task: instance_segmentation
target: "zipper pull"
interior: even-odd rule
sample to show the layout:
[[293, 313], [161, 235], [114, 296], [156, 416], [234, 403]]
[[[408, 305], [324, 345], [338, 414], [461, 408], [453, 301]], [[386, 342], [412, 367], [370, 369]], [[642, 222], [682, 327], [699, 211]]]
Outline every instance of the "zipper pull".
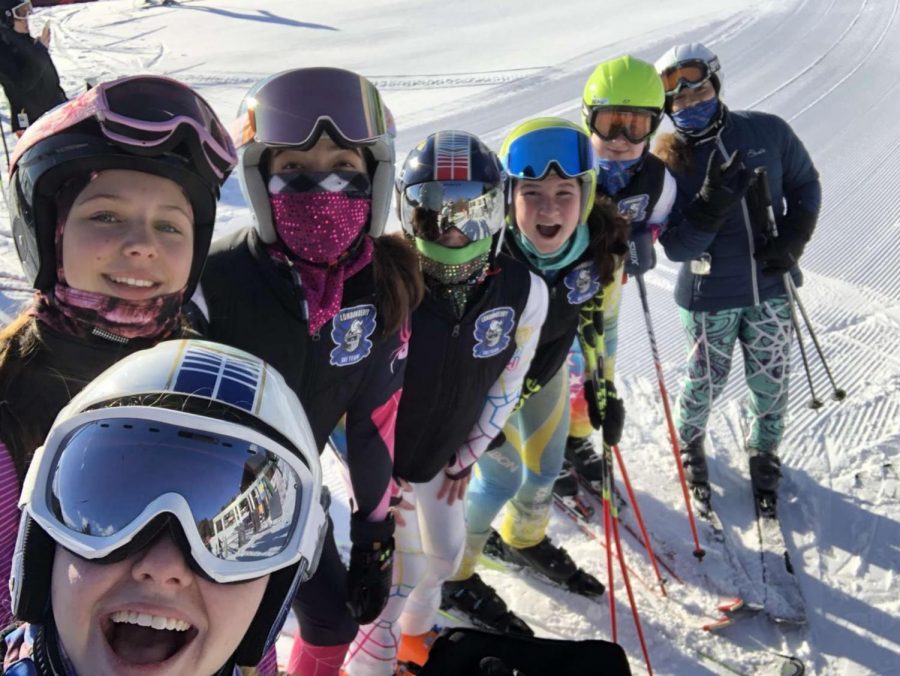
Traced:
[[458, 337], [460, 333], [460, 324], [456, 323], [458, 324], [455, 324], [450, 335], [454, 338]]

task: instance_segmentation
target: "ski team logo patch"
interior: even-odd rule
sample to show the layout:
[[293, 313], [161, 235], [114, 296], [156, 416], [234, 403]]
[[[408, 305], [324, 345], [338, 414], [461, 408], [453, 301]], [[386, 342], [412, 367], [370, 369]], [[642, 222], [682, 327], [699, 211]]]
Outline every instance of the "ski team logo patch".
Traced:
[[565, 286], [569, 291], [567, 295], [567, 301], [571, 304], [576, 305], [580, 305], [586, 302], [600, 290], [600, 285], [599, 278], [592, 261], [588, 261], [579, 265], [566, 274], [564, 281]]
[[368, 356], [371, 352], [373, 344], [369, 338], [374, 332], [376, 328], [376, 310], [373, 305], [367, 304], [341, 309], [332, 321], [331, 337], [336, 347], [330, 352], [330, 364], [339, 367], [349, 366], [357, 363]]
[[510, 345], [510, 335], [515, 323], [515, 311], [509, 307], [499, 307], [484, 312], [476, 319], [473, 333], [476, 343], [473, 349], [473, 357], [478, 358], [489, 358], [501, 353]]
[[617, 205], [619, 214], [631, 222], [639, 222], [644, 220], [648, 217], [647, 210], [650, 199], [648, 194], [642, 194], [626, 198], [619, 201]]

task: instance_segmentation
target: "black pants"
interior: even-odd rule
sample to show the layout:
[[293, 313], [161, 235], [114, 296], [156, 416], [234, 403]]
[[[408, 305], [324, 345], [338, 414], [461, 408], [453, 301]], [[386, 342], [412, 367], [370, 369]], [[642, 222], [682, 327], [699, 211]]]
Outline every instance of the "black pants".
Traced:
[[350, 643], [357, 633], [358, 625], [352, 618], [347, 607], [347, 571], [340, 557], [333, 535], [333, 525], [329, 516], [328, 527], [318, 568], [311, 579], [300, 586], [292, 604], [293, 609], [298, 618], [303, 640], [309, 644], [319, 646], [329, 646]]

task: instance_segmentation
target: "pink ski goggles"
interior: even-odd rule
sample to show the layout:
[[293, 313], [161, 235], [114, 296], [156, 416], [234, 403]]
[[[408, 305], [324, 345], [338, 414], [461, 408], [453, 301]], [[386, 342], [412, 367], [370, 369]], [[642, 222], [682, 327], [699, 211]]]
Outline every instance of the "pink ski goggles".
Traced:
[[236, 163], [236, 152], [228, 132], [207, 102], [188, 86], [168, 77], [140, 75], [103, 83], [46, 113], [30, 126], [16, 145], [10, 167], [10, 174], [14, 171], [18, 160], [26, 150], [40, 141], [90, 119], [96, 120], [108, 140], [127, 147], [139, 155], [154, 155], [169, 151], [184, 140], [190, 144], [194, 163], [202, 173], [208, 173], [211, 180], [221, 184]]

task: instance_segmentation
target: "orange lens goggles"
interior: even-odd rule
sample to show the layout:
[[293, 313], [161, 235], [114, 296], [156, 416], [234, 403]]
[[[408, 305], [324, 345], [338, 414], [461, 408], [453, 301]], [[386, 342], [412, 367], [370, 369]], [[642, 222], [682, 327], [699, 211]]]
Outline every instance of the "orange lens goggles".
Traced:
[[685, 87], [692, 88], [697, 87], [709, 79], [710, 74], [710, 70], [706, 63], [702, 62], [688, 62], [667, 70], [662, 73], [661, 77], [666, 94], [672, 94], [676, 93]]
[[614, 139], [621, 134], [629, 141], [633, 143], [640, 143], [644, 141], [651, 135], [655, 128], [655, 123], [658, 118], [649, 111], [633, 111], [601, 108], [594, 111], [592, 118], [592, 129], [600, 138], [609, 141]]

